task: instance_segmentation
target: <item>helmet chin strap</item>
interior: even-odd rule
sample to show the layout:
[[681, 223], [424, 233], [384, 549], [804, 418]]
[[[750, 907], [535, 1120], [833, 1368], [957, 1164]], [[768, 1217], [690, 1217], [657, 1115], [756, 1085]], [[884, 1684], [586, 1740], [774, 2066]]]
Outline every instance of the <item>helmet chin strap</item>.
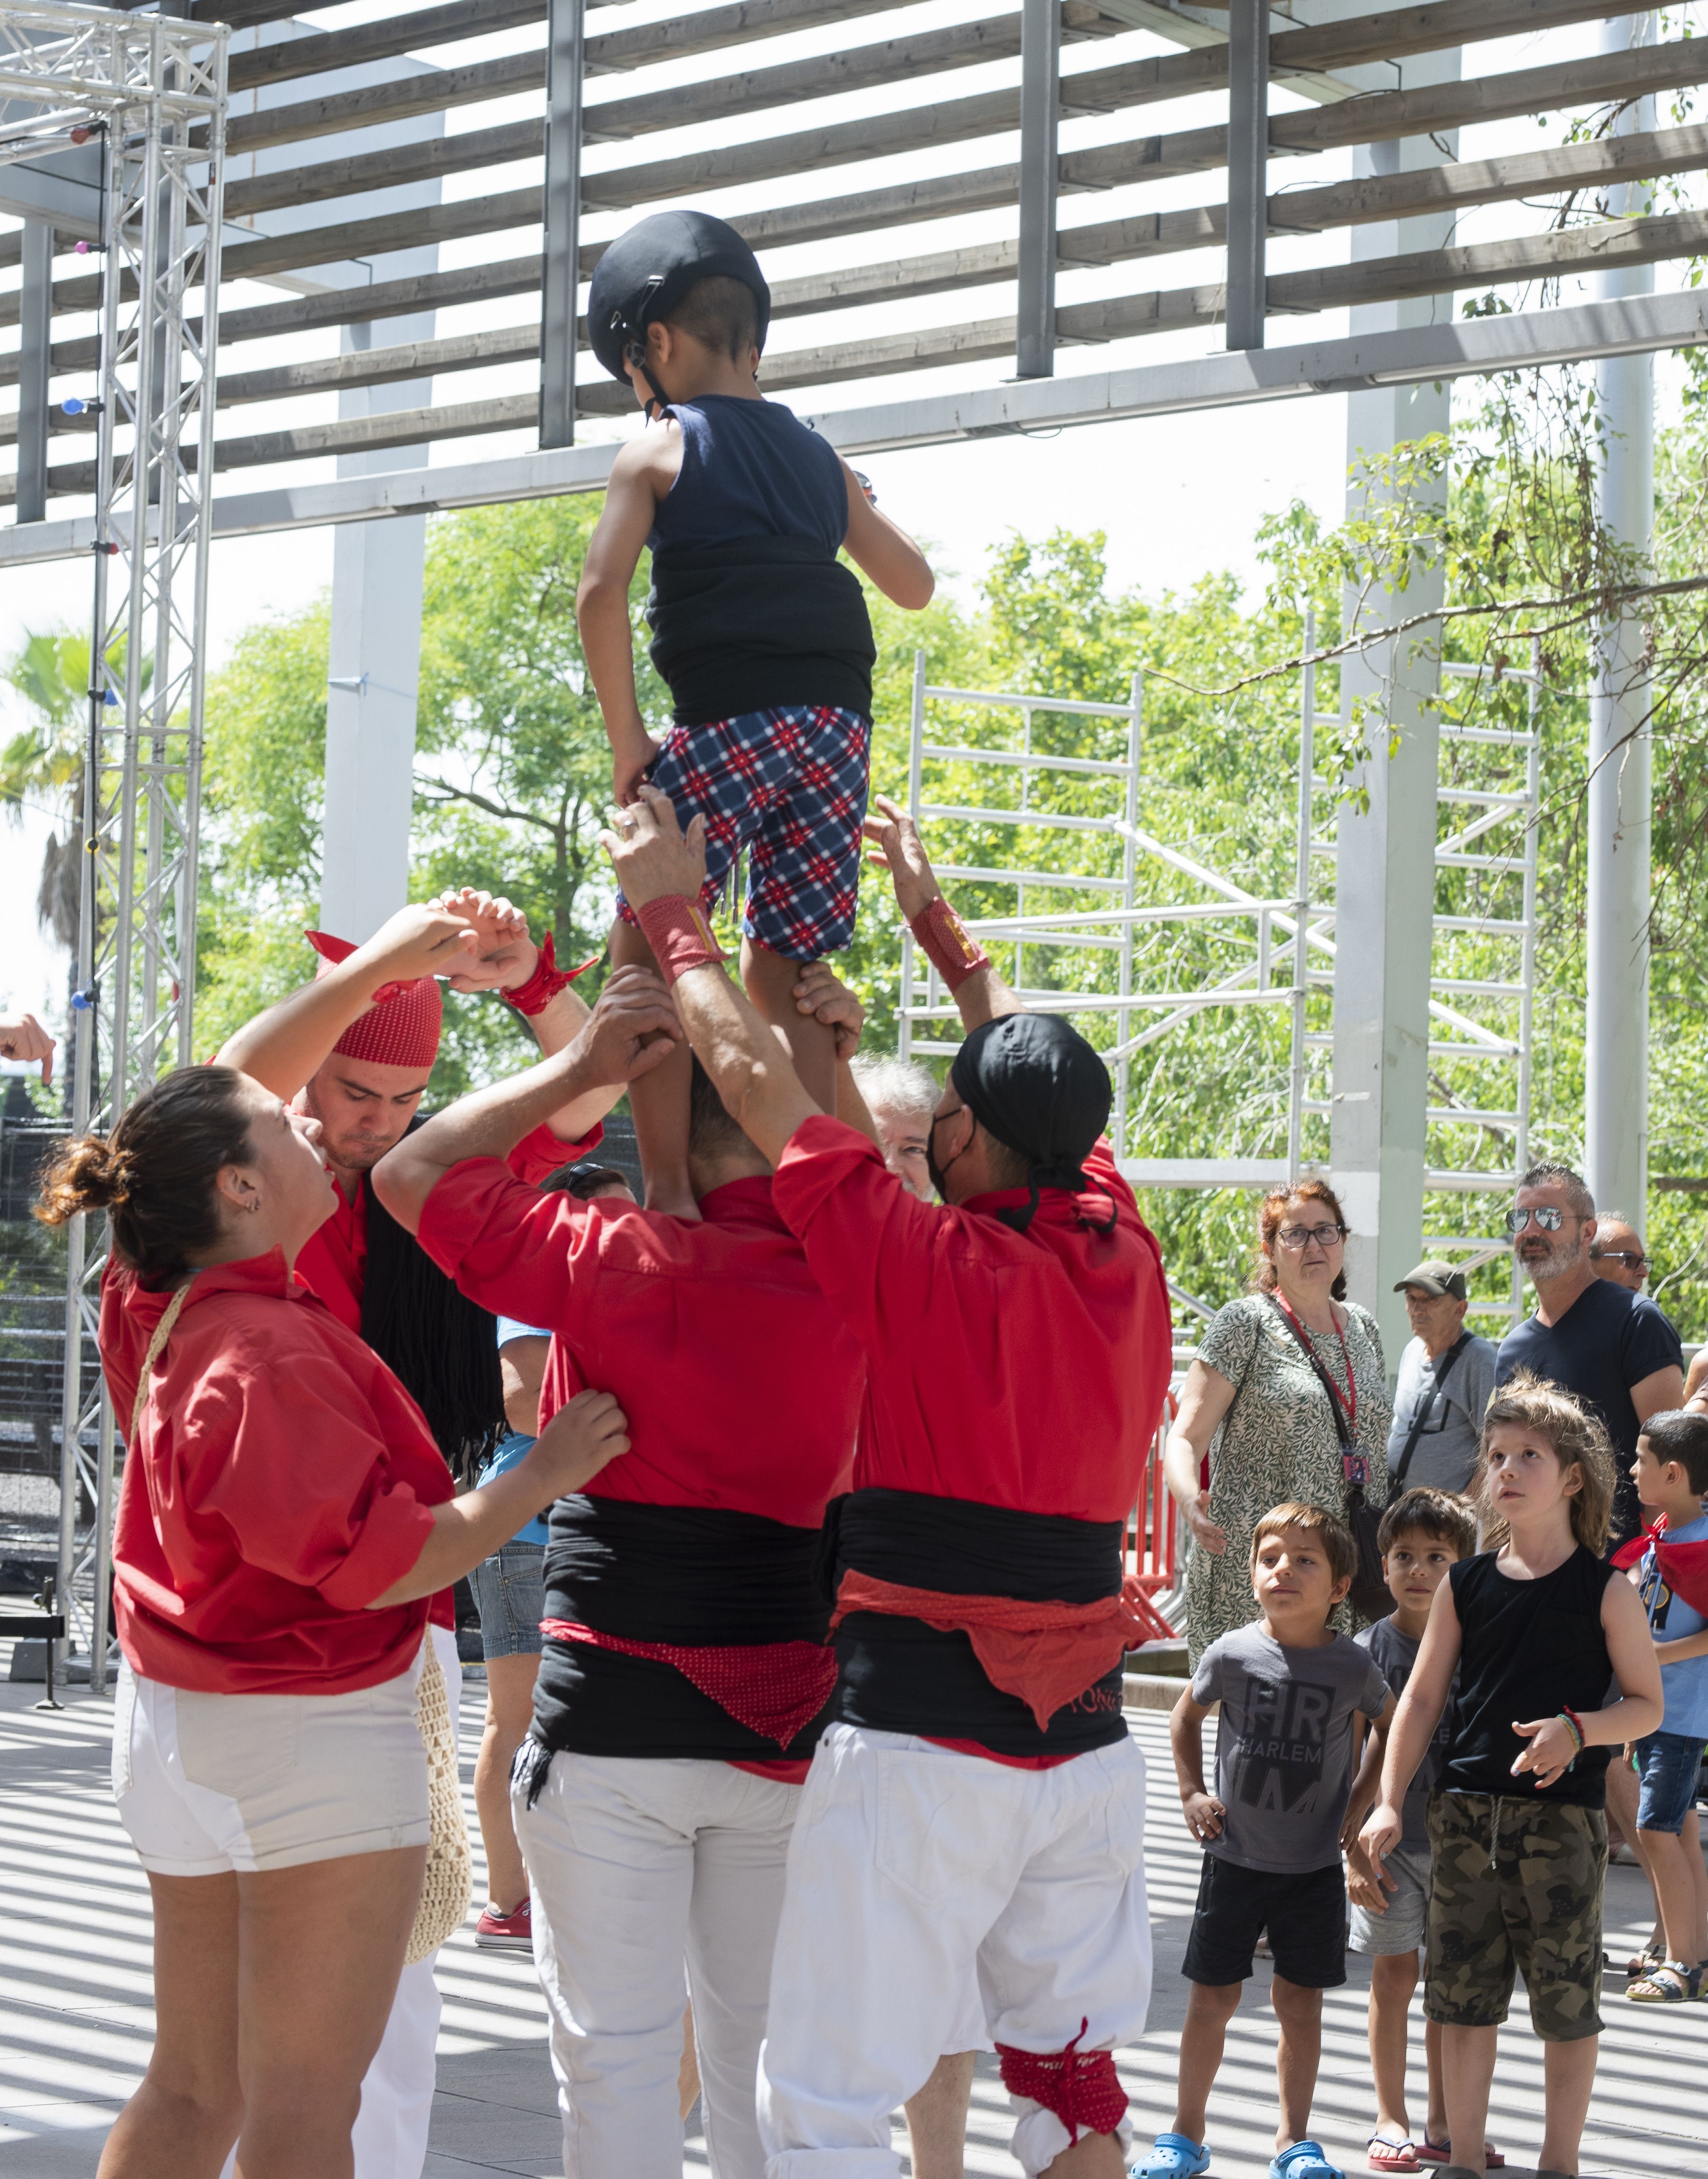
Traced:
[[630, 341], [625, 350], [626, 360], [643, 376], [654, 398], [646, 404], [645, 412], [649, 421], [654, 420], [654, 408], [660, 415], [672, 405], [650, 368], [646, 344], [642, 341]]

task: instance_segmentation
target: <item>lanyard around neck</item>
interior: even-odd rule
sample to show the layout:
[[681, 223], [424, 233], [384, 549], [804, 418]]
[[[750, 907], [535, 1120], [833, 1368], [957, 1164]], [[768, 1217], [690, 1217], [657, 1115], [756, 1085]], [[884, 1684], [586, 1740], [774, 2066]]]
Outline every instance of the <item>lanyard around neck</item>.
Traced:
[[1355, 1379], [1342, 1329], [1337, 1322], [1334, 1326], [1346, 1377], [1346, 1391], [1344, 1394], [1338, 1383], [1317, 1358], [1307, 1329], [1302, 1326], [1284, 1294], [1278, 1293], [1276, 1298], [1311, 1359], [1317, 1363], [1319, 1374], [1335, 1402], [1345, 1415], [1349, 1434], [1355, 1435], [1357, 1418], [1358, 1397]]

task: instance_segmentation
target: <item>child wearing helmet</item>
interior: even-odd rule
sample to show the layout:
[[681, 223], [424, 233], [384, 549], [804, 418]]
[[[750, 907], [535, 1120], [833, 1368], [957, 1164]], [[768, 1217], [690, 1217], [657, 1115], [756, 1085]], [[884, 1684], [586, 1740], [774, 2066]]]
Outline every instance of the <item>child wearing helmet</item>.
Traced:
[[[632, 383], [649, 425], [616, 454], [577, 597], [583, 645], [614, 753], [613, 789], [618, 805], [633, 803], [643, 779], [670, 797], [684, 826], [697, 815], [706, 821], [708, 910], [742, 848], [749, 857], [742, 971], [753, 1003], [786, 1035], [800, 1079], [826, 1110], [835, 1109], [834, 1030], [797, 1009], [794, 988], [806, 964], [850, 943], [868, 794], [874, 643], [861, 584], [838, 557], [842, 550], [888, 597], [912, 610], [929, 602], [934, 578], [916, 544], [878, 510], [862, 481], [824, 438], [758, 389], [757, 371], [769, 317], [770, 293], [752, 250], [730, 225], [706, 213], [673, 211], [644, 218], [610, 246], [594, 269], [587, 318], [593, 351], [612, 376]], [[687, 1049], [634, 1086], [630, 1097], [650, 1207], [697, 1216], [687, 1173], [688, 1062]], [[627, 595], [643, 548], [652, 552], [651, 656], [672, 692], [674, 723], [661, 743], [649, 733], [637, 700]], [[612, 960], [651, 966], [652, 952], [621, 896]]]

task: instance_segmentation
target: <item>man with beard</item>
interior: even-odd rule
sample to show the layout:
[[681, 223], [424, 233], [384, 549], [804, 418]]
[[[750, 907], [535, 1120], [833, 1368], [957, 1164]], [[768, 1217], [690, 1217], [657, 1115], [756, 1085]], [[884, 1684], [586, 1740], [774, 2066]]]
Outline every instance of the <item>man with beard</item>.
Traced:
[[1497, 1364], [1497, 1386], [1523, 1368], [1572, 1392], [1601, 1415], [1617, 1453], [1618, 1486], [1610, 1550], [1636, 1534], [1642, 1523], [1630, 1471], [1641, 1426], [1652, 1414], [1681, 1406], [1684, 1392], [1682, 1348], [1677, 1331], [1654, 1302], [1598, 1275], [1589, 1250], [1598, 1230], [1593, 1200], [1581, 1177], [1563, 1163], [1534, 1165], [1521, 1178], [1507, 1224], [1517, 1259], [1537, 1292], [1537, 1310], [1501, 1342]]
[[[373, 1196], [369, 1172], [410, 1128], [437, 1059], [441, 1024], [441, 977], [460, 992], [498, 989], [547, 1055], [567, 1046], [589, 1015], [555, 962], [550, 934], [535, 947], [523, 918], [506, 902], [468, 889], [400, 910], [364, 946], [311, 932], [321, 964], [315, 980], [282, 1000], [230, 1037], [217, 1056], [320, 1123], [322, 1150], [338, 1189], [338, 1210], [297, 1256], [295, 1273], [341, 1321], [359, 1333], [396, 1372], [423, 1411], [447, 1463], [466, 1480], [503, 1422], [503, 1396], [492, 1317], [467, 1301]], [[353, 2142], [355, 2179], [419, 2179], [424, 2160], [434, 2092], [441, 2001], [430, 1957], [404, 1968], [382, 2043], [366, 2075]], [[512, 1169], [534, 1183], [595, 1145], [618, 1090], [600, 1089], [556, 1111], [517, 1148]], [[435, 1598], [430, 1625], [455, 1721], [461, 1677], [450, 1591]]]

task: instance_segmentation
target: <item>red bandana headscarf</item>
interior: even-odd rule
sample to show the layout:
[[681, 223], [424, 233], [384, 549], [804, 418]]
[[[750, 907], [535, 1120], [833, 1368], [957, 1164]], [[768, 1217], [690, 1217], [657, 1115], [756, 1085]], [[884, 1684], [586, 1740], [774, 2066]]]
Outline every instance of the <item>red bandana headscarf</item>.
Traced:
[[[436, 1059], [441, 1033], [442, 1003], [437, 980], [430, 976], [380, 985], [370, 1007], [334, 1045], [335, 1053], [361, 1061], [423, 1071], [430, 1070]], [[316, 979], [357, 951], [354, 943], [311, 930], [304, 935], [322, 960]]]

